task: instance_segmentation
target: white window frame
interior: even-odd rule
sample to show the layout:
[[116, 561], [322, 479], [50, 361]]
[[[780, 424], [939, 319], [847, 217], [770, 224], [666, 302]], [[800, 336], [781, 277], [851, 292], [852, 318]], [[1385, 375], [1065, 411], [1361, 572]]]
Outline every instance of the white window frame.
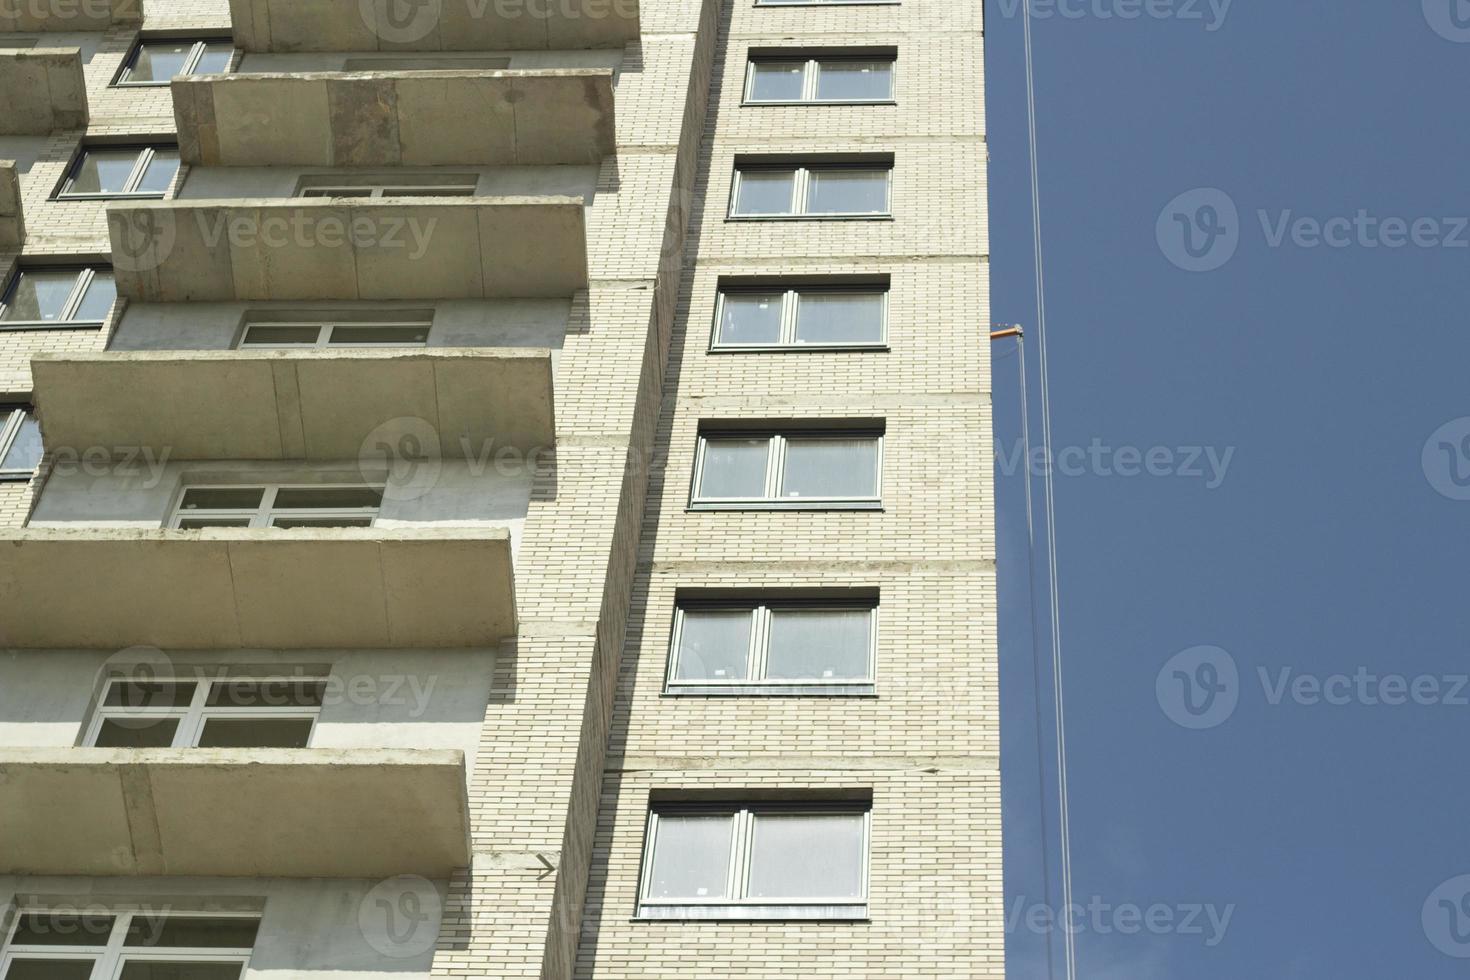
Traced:
[[254, 683], [304, 684], [325, 682], [326, 678], [295, 675], [203, 676], [172, 675], [148, 679], [150, 683], [196, 684], [190, 704], [183, 706], [135, 707], [106, 705], [107, 693], [115, 685], [137, 683], [136, 679], [125, 677], [110, 678], [105, 682], [94, 716], [85, 733], [83, 746], [95, 746], [106, 720], [178, 720], [171, 748], [196, 748], [207, 721], [232, 719], [309, 721], [311, 725], [307, 743], [310, 747], [321, 711], [321, 705], [309, 707], [245, 707], [211, 706], [207, 704], [209, 693], [215, 684]]
[[[720, 352], [743, 352], [829, 350], [879, 350], [888, 348], [889, 304], [889, 286], [876, 284], [842, 286], [800, 285], [783, 288], [779, 286], [723, 286], [719, 288], [712, 331], [710, 350]], [[798, 342], [797, 335], [800, 301], [803, 295], [826, 294], [879, 295], [881, 304], [881, 337], [874, 341], [845, 340], [826, 343]], [[721, 337], [727, 296], [771, 294], [779, 292], [782, 298], [780, 335], [776, 343], [743, 344], [724, 341]]]
[[[433, 329], [431, 320], [377, 321], [333, 320], [311, 321], [275, 321], [261, 320], [245, 322], [235, 347], [243, 350], [264, 349], [311, 349], [331, 347], [342, 348], [410, 348], [427, 347], [428, 340], [419, 343], [397, 342], [335, 343], [332, 338], [337, 328], [362, 329], [375, 329], [398, 328], [421, 329], [427, 334]], [[314, 343], [247, 343], [249, 330], [256, 328], [315, 328], [319, 332]]]
[[[867, 918], [870, 884], [872, 803], [866, 802], [779, 803], [738, 805], [658, 803], [650, 807], [645, 834], [637, 918], [667, 919], [809, 919], [858, 920]], [[861, 897], [767, 899], [747, 897], [756, 817], [767, 814], [800, 816], [841, 815], [863, 815], [863, 851], [861, 861]], [[660, 816], [700, 816], [732, 816], [732, 842], [726, 880], [726, 896], [715, 898], [687, 897], [657, 898], [651, 896]]]
[[[778, 431], [702, 430], [699, 434], [689, 507], [693, 510], [812, 509], [880, 509], [883, 491], [884, 433], [870, 426], [859, 429], [827, 428], [797, 429]], [[871, 496], [805, 497], [783, 497], [779, 495], [788, 444], [794, 440], [871, 439], [876, 442], [875, 493]], [[711, 441], [764, 439], [771, 441], [767, 453], [764, 492], [761, 497], [700, 497], [707, 443]]]
[[[167, 191], [137, 191], [158, 150], [170, 150], [178, 155], [179, 147], [169, 144], [127, 145], [90, 144], [82, 147], [81, 151], [73, 162], [56, 197], [60, 201], [118, 200], [124, 199], [159, 200], [166, 198]], [[119, 151], [130, 150], [137, 152], [133, 167], [121, 191], [73, 192], [69, 189], [75, 184], [77, 174], [91, 153]]]
[[157, 37], [139, 38], [130, 51], [127, 59], [113, 86], [118, 87], [165, 87], [171, 85], [171, 79], [143, 81], [131, 81], [130, 79], [143, 48], [146, 44], [192, 43], [192, 47], [177, 77], [193, 75], [209, 46], [214, 45], [229, 46], [232, 51], [232, 61], [234, 48], [232, 40], [225, 38], [213, 38], [197, 39]]
[[[10, 405], [0, 404], [0, 413], [8, 413], [0, 423], [0, 467], [3, 467], [4, 459], [13, 447], [25, 422], [35, 417], [33, 408], [23, 405]], [[37, 469], [24, 470], [0, 468], [0, 482], [21, 481], [28, 481], [34, 477]]]
[[[882, 220], [892, 218], [893, 164], [835, 163], [831, 164], [768, 165], [756, 164], [735, 167], [728, 212], [728, 220], [741, 221], [822, 220]], [[809, 210], [811, 175], [815, 173], [835, 172], [845, 170], [884, 174], [887, 209], [880, 212], [813, 212]], [[794, 173], [791, 205], [795, 210], [777, 213], [738, 213], [737, 208], [743, 181], [746, 173]]]
[[[372, 508], [312, 509], [300, 508], [280, 509], [274, 508], [274, 502], [280, 490], [315, 489], [369, 489], [384, 493], [386, 487], [381, 484], [328, 483], [324, 484], [304, 483], [273, 483], [269, 484], [192, 484], [182, 487], [165, 528], [178, 530], [184, 521], [202, 518], [225, 520], [249, 520], [247, 527], [253, 529], [273, 529], [273, 520], [277, 518], [331, 519], [358, 519], [369, 516], [374, 526], [381, 512], [381, 505]], [[184, 499], [188, 491], [197, 489], [222, 490], [262, 490], [261, 503], [254, 509], [208, 509], [184, 510]]]
[[[0, 960], [0, 977], [5, 977], [14, 959], [92, 960], [91, 980], [116, 980], [130, 961], [169, 961], [221, 963], [238, 963], [242, 977], [253, 954], [253, 948], [209, 947], [128, 947], [124, 943], [132, 918], [141, 915], [151, 916], [155, 913], [125, 909], [94, 913], [99, 916], [105, 914], [115, 916], [106, 946], [58, 945], [15, 945], [13, 939], [23, 916], [57, 914], [55, 910], [44, 906], [22, 905], [16, 909]], [[205, 919], [247, 919], [259, 923], [261, 916], [257, 913], [236, 913], [171, 911], [165, 918]]]
[[73, 319], [97, 275], [104, 272], [111, 277], [113, 271], [111, 267], [85, 266], [81, 267], [65, 266], [21, 266], [7, 284], [4, 292], [0, 294], [0, 318], [8, 307], [10, 298], [18, 287], [21, 279], [26, 273], [73, 272], [77, 277], [60, 315], [56, 320], [0, 320], [0, 331], [15, 329], [67, 329], [99, 327], [105, 323], [105, 318], [101, 320], [77, 320]]
[[403, 184], [315, 185], [301, 188], [297, 196], [303, 198], [323, 198], [346, 197], [374, 199], [406, 196], [415, 197], [476, 197], [476, 184]]
[[[875, 693], [878, 632], [878, 601], [873, 598], [845, 600], [834, 598], [809, 601], [784, 600], [718, 601], [692, 599], [677, 601], [665, 682], [665, 694], [736, 694], [740, 695], [789, 694], [840, 695]], [[772, 613], [792, 610], [819, 612], [867, 612], [869, 616], [868, 645], [865, 676], [860, 677], [791, 679], [766, 677], [770, 650]], [[748, 678], [692, 680], [678, 678], [679, 661], [686, 613], [692, 611], [748, 612], [752, 618], [747, 663], [751, 666]]]
[[[792, 57], [784, 58], [777, 53], [769, 53], [749, 58], [742, 104], [747, 106], [814, 105], [892, 105], [897, 103], [897, 58], [887, 52], [872, 55], [846, 54], [823, 56], [799, 52]], [[818, 97], [822, 65], [839, 63], [886, 63], [889, 69], [890, 93], [886, 99], [822, 99]], [[801, 97], [797, 99], [758, 99], [754, 97], [754, 86], [757, 67], [764, 64], [801, 64], [803, 76]]]

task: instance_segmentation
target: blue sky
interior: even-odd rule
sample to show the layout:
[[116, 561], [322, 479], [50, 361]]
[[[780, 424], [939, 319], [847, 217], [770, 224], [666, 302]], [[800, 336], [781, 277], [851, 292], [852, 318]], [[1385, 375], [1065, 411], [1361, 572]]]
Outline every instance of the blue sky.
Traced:
[[[1216, 2], [1187, 0], [1037, 0], [1034, 35], [1053, 417], [1061, 615], [1067, 715], [1074, 900], [1081, 904], [1078, 975], [1090, 978], [1442, 978], [1470, 971], [1470, 869], [1470, 772], [1459, 756], [1470, 732], [1470, 574], [1470, 128], [1462, 106], [1470, 76], [1470, 2], [1459, 0]], [[1003, 723], [1009, 976], [1046, 977], [1045, 942], [1061, 943], [1038, 909], [1059, 906], [1054, 795], [1039, 795], [1055, 775], [1048, 741], [1037, 748], [1021, 471], [1004, 465], [1000, 474]], [[1020, 0], [988, 0], [987, 34], [993, 320], [1027, 326], [1033, 434], [1039, 425]], [[1013, 341], [994, 344], [997, 449], [1005, 458], [1019, 436], [1020, 409]], [[1050, 888], [1042, 871], [1043, 805], [1052, 838]]]

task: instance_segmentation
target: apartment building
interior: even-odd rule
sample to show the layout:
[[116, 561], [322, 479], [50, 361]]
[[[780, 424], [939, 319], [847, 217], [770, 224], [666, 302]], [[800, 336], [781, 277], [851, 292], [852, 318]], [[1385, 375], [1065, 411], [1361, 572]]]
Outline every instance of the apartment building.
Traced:
[[991, 467], [981, 6], [943, 0], [0, 0], [0, 800], [0, 980], [288, 977], [977, 977], [1003, 974], [994, 527]]

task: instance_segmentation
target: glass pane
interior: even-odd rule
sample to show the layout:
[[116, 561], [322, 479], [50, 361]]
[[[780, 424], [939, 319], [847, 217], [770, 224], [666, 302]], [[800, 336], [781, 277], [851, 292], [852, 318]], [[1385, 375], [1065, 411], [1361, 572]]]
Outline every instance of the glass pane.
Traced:
[[311, 719], [211, 719], [206, 721], [198, 742], [198, 747], [285, 748], [307, 748], [313, 723]]
[[877, 497], [878, 441], [870, 438], [799, 438], [788, 442], [779, 496], [786, 498], [819, 498], [852, 497], [870, 498]]
[[[0, 470], [29, 472], [36, 470], [42, 455], [42, 443], [39, 422], [33, 417], [28, 415], [21, 420], [19, 430], [10, 448], [0, 462]], [[0, 413], [0, 425], [4, 424], [4, 415]]]
[[213, 43], [206, 45], [205, 50], [198, 64], [194, 70], [193, 74], [214, 74], [226, 72], [234, 50], [232, 45], [228, 43]]
[[86, 915], [41, 912], [21, 915], [11, 945], [39, 946], [44, 945], [83, 946], [106, 946], [115, 919], [109, 915]]
[[871, 612], [867, 610], [824, 610], [772, 609], [766, 678], [781, 680], [830, 680], [867, 679], [869, 675]]
[[22, 958], [12, 959], [4, 980], [89, 980], [94, 961], [90, 959], [85, 960], [32, 959]]
[[749, 651], [754, 613], [749, 610], [686, 610], [683, 614], [679, 645], [676, 658], [675, 681], [740, 681], [749, 679]]
[[165, 193], [179, 168], [179, 152], [175, 149], [157, 149], [136, 190], [140, 193]]
[[53, 271], [27, 270], [21, 272], [9, 299], [2, 319], [18, 321], [47, 321], [59, 319], [76, 284], [78, 274], [75, 270]]
[[861, 899], [864, 852], [864, 817], [860, 814], [755, 814], [749, 880], [749, 897], [765, 899], [808, 899], [812, 898]]
[[134, 717], [103, 720], [94, 746], [108, 748], [166, 748], [172, 746], [179, 722], [178, 718], [159, 718]]
[[112, 150], [92, 149], [86, 151], [74, 173], [72, 182], [67, 188], [66, 193], [122, 193], [140, 152], [135, 149]]
[[191, 703], [196, 687], [194, 682], [155, 681], [129, 678], [112, 682], [108, 688], [104, 704], [110, 707], [156, 708], [177, 707], [186, 707]]
[[187, 510], [201, 509], [214, 510], [253, 510], [260, 505], [264, 492], [262, 488], [200, 488], [188, 488], [183, 497], [182, 509]]
[[765, 496], [765, 482], [770, 439], [711, 439], [706, 441], [697, 497], [703, 499], [758, 498]]
[[113, 274], [109, 272], [96, 272], [93, 277], [72, 319], [79, 322], [104, 321], [116, 298], [116, 290]]
[[801, 343], [820, 344], [881, 342], [883, 338], [883, 295], [878, 293], [804, 292], [799, 295], [796, 331], [796, 342]]
[[428, 325], [419, 326], [408, 326], [378, 327], [370, 326], [338, 326], [333, 329], [328, 343], [334, 345], [421, 345], [427, 343], [429, 331]]
[[287, 518], [279, 517], [272, 520], [270, 526], [274, 528], [283, 529], [315, 527], [332, 528], [373, 527], [373, 518], [369, 517], [352, 518], [346, 517], [335, 518], [331, 517], [311, 518], [304, 517], [296, 518]]
[[310, 198], [315, 197], [371, 197], [373, 192], [371, 187], [354, 188], [334, 187], [320, 187], [318, 188], [307, 188], [302, 191], [301, 196]]
[[724, 344], [777, 344], [780, 340], [782, 305], [782, 294], [778, 292], [768, 293], [726, 293], [723, 299], [718, 342]]
[[888, 171], [840, 170], [812, 171], [810, 178], [808, 213], [817, 214], [886, 214], [888, 210]]
[[206, 699], [207, 707], [313, 707], [322, 705], [326, 681], [279, 678], [275, 679], [230, 681], [217, 682], [212, 685]]
[[463, 185], [448, 185], [428, 187], [418, 186], [396, 187], [384, 187], [383, 197], [452, 197], [473, 196], [474, 188]]
[[134, 68], [127, 80], [131, 82], [166, 81], [181, 72], [193, 47], [193, 42], [166, 42], [160, 41], [141, 44]]
[[243, 963], [194, 963], [178, 961], [131, 961], [126, 961], [120, 974], [120, 980], [238, 980], [243, 970]]
[[759, 62], [752, 65], [749, 101], [799, 101], [802, 97], [805, 66], [803, 62]]
[[648, 898], [687, 898], [710, 899], [726, 898], [733, 823], [735, 818], [729, 814], [712, 815], [662, 815], [657, 820], [649, 894]]
[[311, 346], [316, 344], [322, 329], [316, 326], [277, 326], [249, 325], [246, 330], [241, 346]]
[[892, 99], [892, 62], [862, 62], [840, 61], [821, 63], [818, 75], [817, 96], [818, 100], [881, 101]]
[[342, 509], [377, 508], [381, 504], [382, 490], [368, 487], [285, 487], [278, 491], [272, 508], [276, 510], [305, 508], [338, 510]]
[[250, 526], [250, 518], [187, 518], [180, 521], [178, 529], [191, 530], [214, 528], [245, 528]]
[[125, 945], [131, 947], [168, 947], [234, 949], [249, 949], [253, 947], [259, 924], [259, 919], [233, 917], [151, 916], [135, 916], [129, 924]]
[[741, 171], [735, 211], [736, 215], [779, 215], [792, 213], [792, 203], [795, 181], [794, 171], [754, 171]]

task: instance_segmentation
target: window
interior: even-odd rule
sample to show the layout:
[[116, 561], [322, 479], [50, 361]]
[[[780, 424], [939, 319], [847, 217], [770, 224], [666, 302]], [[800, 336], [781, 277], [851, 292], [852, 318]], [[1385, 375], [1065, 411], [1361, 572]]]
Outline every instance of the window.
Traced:
[[717, 805], [655, 806], [649, 816], [638, 915], [643, 918], [716, 919], [866, 919], [870, 804], [792, 804], [747, 806]]
[[712, 350], [757, 350], [791, 348], [822, 348], [882, 347], [886, 345], [887, 287], [883, 285], [856, 285], [848, 286], [723, 286], [718, 296]]
[[133, 50], [114, 84], [121, 86], [167, 86], [173, 77], [200, 74], [215, 74], [227, 72], [235, 49], [230, 42], [219, 40], [162, 39], [143, 39]]
[[9, 980], [239, 980], [250, 957], [260, 922], [256, 916], [212, 914], [165, 914], [154, 911], [119, 911], [114, 914], [94, 913], [77, 914], [23, 909], [16, 917], [0, 965], [0, 979]]
[[731, 215], [736, 218], [773, 218], [882, 217], [890, 214], [891, 165], [863, 164], [825, 164], [808, 166], [748, 165], [736, 168]]
[[219, 679], [116, 679], [108, 683], [84, 743], [90, 746], [114, 748], [201, 747], [306, 748], [321, 708], [326, 680], [300, 677], [232, 677]]
[[94, 146], [84, 148], [57, 195], [62, 200], [128, 198], [163, 198], [179, 168], [179, 154], [176, 146], [115, 147]]
[[363, 347], [421, 347], [427, 344], [432, 323], [425, 321], [398, 322], [348, 321], [344, 322], [276, 322], [246, 323], [237, 347], [245, 349], [278, 348]]
[[0, 329], [101, 327], [117, 296], [111, 269], [32, 267], [20, 269], [0, 303]]
[[831, 599], [751, 601], [679, 601], [676, 611], [666, 691], [683, 694], [873, 694], [877, 606], [874, 600]]
[[818, 53], [811, 56], [752, 55], [748, 67], [745, 101], [750, 104], [851, 103], [859, 104], [888, 103], [894, 101], [894, 77], [895, 57], [891, 54], [856, 55], [834, 54], [825, 56]]
[[169, 525], [174, 529], [237, 528], [367, 527], [373, 525], [381, 506], [383, 488], [378, 486], [340, 485], [274, 486], [226, 486], [190, 487], [185, 490]]
[[42, 442], [39, 424], [33, 415], [25, 408], [0, 406], [0, 480], [28, 480], [34, 476], [42, 455]]
[[429, 56], [391, 57], [352, 57], [345, 60], [343, 70], [347, 72], [432, 71], [472, 71], [505, 70], [510, 68], [511, 59], [506, 57], [470, 56], [436, 57]]
[[700, 435], [692, 507], [696, 509], [760, 509], [778, 507], [837, 509], [876, 509], [880, 504], [882, 435], [874, 430], [818, 429], [776, 433], [706, 432]]
[[346, 197], [369, 198], [436, 197], [464, 197], [475, 196], [476, 187], [474, 183], [458, 184], [405, 184], [321, 185], [302, 188], [299, 196], [309, 198], [337, 198]]

